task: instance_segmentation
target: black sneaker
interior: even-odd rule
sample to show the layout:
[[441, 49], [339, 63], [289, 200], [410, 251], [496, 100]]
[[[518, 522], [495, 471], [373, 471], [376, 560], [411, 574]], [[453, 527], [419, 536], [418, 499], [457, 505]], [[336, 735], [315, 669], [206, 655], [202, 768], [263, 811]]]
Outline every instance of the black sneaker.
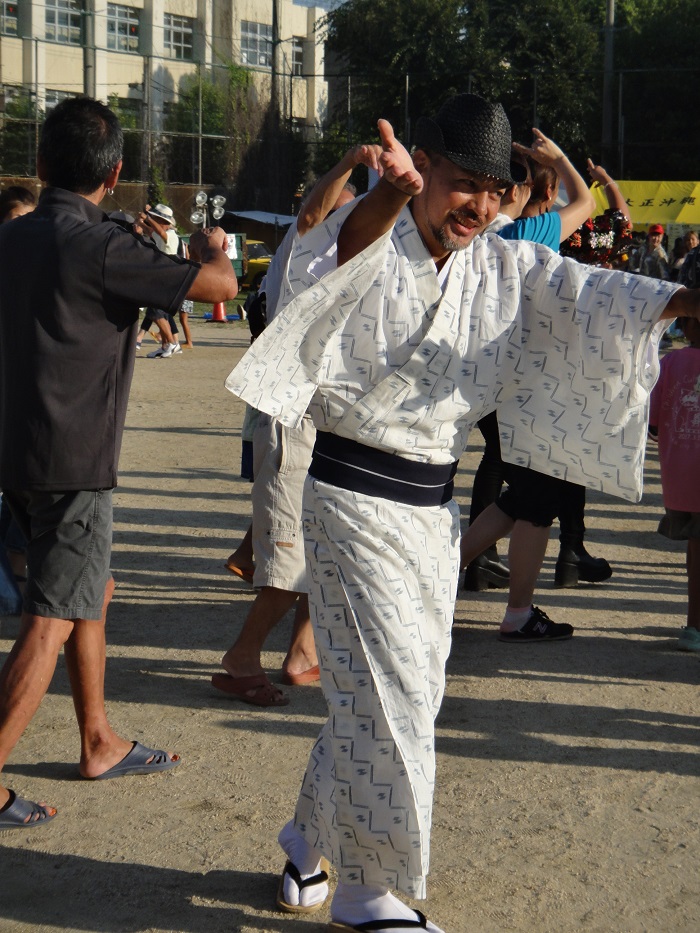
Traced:
[[575, 631], [569, 623], [554, 623], [539, 607], [533, 606], [529, 619], [521, 629], [510, 632], [499, 631], [499, 640], [507, 642], [522, 643], [569, 639]]

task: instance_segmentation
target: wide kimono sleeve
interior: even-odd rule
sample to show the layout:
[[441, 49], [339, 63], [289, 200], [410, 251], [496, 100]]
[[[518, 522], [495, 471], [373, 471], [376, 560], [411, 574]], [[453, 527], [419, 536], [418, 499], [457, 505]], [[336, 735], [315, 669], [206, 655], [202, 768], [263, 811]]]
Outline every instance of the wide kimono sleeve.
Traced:
[[277, 418], [287, 426], [298, 427], [323, 374], [326, 347], [342, 327], [348, 316], [372, 288], [385, 262], [389, 232], [353, 259], [339, 268], [333, 268], [317, 279], [314, 269], [328, 268], [328, 263], [320, 264], [319, 259], [331, 253], [340, 227], [349, 211], [341, 208], [329, 221], [306, 234], [298, 243], [291, 258], [280, 301], [280, 309], [273, 321], [257, 339], [225, 381], [225, 387], [252, 406]]
[[649, 396], [658, 376], [658, 341], [667, 324], [659, 317], [677, 286], [661, 281], [583, 265], [539, 248], [533, 264], [531, 251], [523, 251], [521, 307], [523, 332], [519, 363], [510, 390], [497, 408], [503, 459], [509, 462], [635, 501], [641, 497]]

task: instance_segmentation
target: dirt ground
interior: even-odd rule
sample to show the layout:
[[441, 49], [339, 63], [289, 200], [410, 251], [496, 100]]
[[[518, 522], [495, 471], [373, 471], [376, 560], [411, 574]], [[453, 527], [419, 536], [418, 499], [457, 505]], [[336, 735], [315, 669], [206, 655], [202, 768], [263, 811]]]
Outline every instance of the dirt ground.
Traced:
[[[170, 774], [93, 783], [77, 780], [78, 739], [65, 670], [60, 664], [43, 705], [12, 755], [3, 777], [19, 793], [57, 805], [60, 816], [47, 828], [0, 834], [0, 931], [180, 931], [184, 933], [321, 933], [329, 914], [299, 920], [274, 911], [274, 897], [282, 861], [275, 834], [291, 813], [307, 755], [325, 713], [318, 686], [293, 688], [286, 709], [255, 709], [216, 693], [208, 682], [251, 605], [253, 591], [226, 572], [222, 564], [248, 524], [250, 484], [239, 479], [242, 404], [223, 389], [223, 380], [248, 343], [246, 325], [194, 322], [195, 349], [166, 361], [138, 358], [116, 496], [113, 566], [117, 587], [108, 622], [107, 695], [111, 719], [124, 736], [180, 752], [184, 763]], [[591, 495], [587, 516], [591, 551], [610, 560], [616, 572], [608, 584], [553, 589], [556, 540], [553, 534], [536, 601], [555, 619], [576, 625], [574, 640], [547, 645], [507, 646], [495, 639], [505, 594], [459, 594], [445, 701], [437, 725], [438, 774], [427, 914], [449, 933], [691, 931], [700, 930], [700, 770], [698, 700], [700, 657], [676, 651], [675, 640], [685, 617], [684, 547], [664, 541], [654, 532], [661, 510], [657, 456], [649, 451], [645, 499], [638, 505]], [[286, 620], [272, 636], [264, 662], [277, 675], [291, 626]], [[480, 449], [464, 457], [458, 478], [458, 498], [466, 503]], [[8, 652], [17, 629], [17, 619], [0, 621], [0, 653]]]

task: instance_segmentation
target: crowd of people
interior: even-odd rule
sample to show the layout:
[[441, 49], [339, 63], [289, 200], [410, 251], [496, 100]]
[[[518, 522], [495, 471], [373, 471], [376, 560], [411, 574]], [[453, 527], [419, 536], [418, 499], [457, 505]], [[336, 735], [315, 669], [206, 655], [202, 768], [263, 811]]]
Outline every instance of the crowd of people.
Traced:
[[[510, 591], [498, 638], [514, 645], [572, 638], [573, 626], [554, 621], [531, 603], [552, 522], [561, 521], [557, 585], [608, 579], [613, 568], [584, 548], [586, 487], [635, 501], [640, 492], [649, 410], [659, 446], [665, 510], [660, 533], [688, 543], [688, 617], [678, 647], [700, 651], [700, 511], [692, 481], [700, 459], [700, 251], [690, 240], [675, 282], [659, 273], [659, 231], [651, 227], [636, 274], [619, 270], [609, 254], [598, 265], [563, 255], [594, 209], [587, 182], [553, 141], [537, 130], [530, 145], [513, 145], [504, 108], [473, 94], [458, 94], [417, 123], [412, 154], [380, 119], [380, 144], [355, 147], [311, 189], [263, 282], [265, 325], [225, 383], [254, 410], [252, 524], [226, 565], [257, 590], [251, 610], [211, 683], [237, 700], [259, 706], [284, 706], [289, 699], [261, 667], [261, 650], [271, 630], [293, 606], [296, 618], [282, 674], [287, 685], [321, 681], [329, 715], [310, 754], [294, 813], [278, 834], [285, 859], [276, 900], [280, 910], [305, 915], [329, 901], [333, 931], [441, 930], [394, 894], [426, 898], [435, 771], [434, 722], [444, 691], [454, 603], [462, 570], [469, 591], [493, 585]], [[171, 320], [178, 311], [189, 344], [185, 300], [229, 301], [238, 290], [221, 229], [194, 233], [189, 256], [181, 255], [168, 205], [149, 207], [133, 222], [107, 217], [98, 205], [117, 183], [121, 166], [122, 131], [112, 111], [87, 97], [60, 103], [42, 126], [38, 172], [45, 186], [35, 207], [0, 228], [0, 487], [22, 540], [23, 602], [20, 633], [0, 673], [0, 769], [32, 718], [64, 649], [81, 739], [80, 776], [95, 780], [165, 771], [181, 763], [176, 753], [127, 741], [111, 729], [104, 703], [105, 620], [114, 585], [109, 569], [113, 491], [137, 343], [139, 307], [149, 307], [166, 358], [177, 352]], [[462, 530], [453, 491], [460, 456], [477, 424], [486, 441], [482, 478], [477, 477], [469, 526]], [[58, 810], [0, 787], [0, 830], [37, 828], [53, 820]], [[589, 178], [607, 190], [611, 226], [622, 233], [629, 225], [627, 206], [605, 168], [588, 162]], [[676, 318], [689, 344], [659, 360], [659, 341]], [[378, 173], [379, 181], [361, 198], [347, 183], [359, 163]], [[552, 210], [560, 181], [569, 195], [567, 208]], [[508, 567], [494, 545], [510, 535]], [[329, 864], [339, 879], [331, 898]]]

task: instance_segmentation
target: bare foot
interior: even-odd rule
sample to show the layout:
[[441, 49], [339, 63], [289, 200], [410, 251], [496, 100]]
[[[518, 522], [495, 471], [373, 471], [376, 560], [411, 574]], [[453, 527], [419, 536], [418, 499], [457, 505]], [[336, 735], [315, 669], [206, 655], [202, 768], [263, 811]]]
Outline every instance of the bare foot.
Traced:
[[235, 678], [253, 676], [265, 673], [260, 662], [260, 658], [246, 657], [239, 657], [231, 649], [221, 658], [221, 666], [229, 675]]
[[241, 573], [252, 575], [255, 569], [255, 565], [252, 553], [248, 554], [244, 549], [239, 548], [226, 559], [226, 566], [230, 569], [234, 568]]
[[290, 652], [285, 658], [282, 667], [282, 672], [291, 675], [297, 675], [302, 674], [318, 666], [318, 659], [314, 650], [313, 654], [300, 651], [293, 652], [290, 648]]

